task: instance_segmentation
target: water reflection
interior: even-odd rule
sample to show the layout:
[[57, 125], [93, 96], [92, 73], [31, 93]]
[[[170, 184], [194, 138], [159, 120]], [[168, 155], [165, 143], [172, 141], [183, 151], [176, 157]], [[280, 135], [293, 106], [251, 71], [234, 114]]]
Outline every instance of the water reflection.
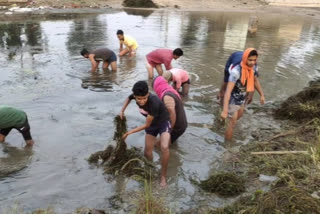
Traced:
[[125, 14], [132, 15], [146, 17], [150, 16], [154, 11], [152, 10], [145, 10], [129, 9], [125, 9], [123, 10], [127, 13]]
[[[105, 147], [106, 141], [112, 137], [113, 125], [112, 120], [119, 110], [137, 80], [146, 80], [145, 55], [156, 48], [172, 48], [181, 47], [184, 51], [184, 56], [173, 62], [173, 66], [187, 70], [191, 75], [191, 86], [189, 97], [184, 99], [185, 108], [189, 123], [186, 133], [179, 139], [177, 147], [172, 147], [169, 168], [169, 192], [164, 196], [177, 213], [200, 201], [220, 206], [222, 201], [211, 195], [202, 196], [187, 178], [194, 175], [200, 178], [206, 178], [210, 172], [218, 169], [218, 162], [225, 150], [223, 138], [224, 126], [218, 123], [220, 105], [214, 101], [223, 78], [223, 69], [227, 59], [232, 52], [254, 46], [259, 52], [259, 67], [260, 79], [267, 101], [280, 101], [304, 87], [310, 79], [319, 74], [320, 62], [320, 34], [319, 21], [278, 15], [268, 16], [257, 14], [258, 26], [255, 26], [255, 16], [244, 13], [149, 11], [126, 10], [69, 20], [49, 20], [38, 22], [0, 24], [0, 35], [2, 39], [0, 47], [0, 62], [3, 66], [1, 73], [0, 84], [2, 88], [1, 98], [5, 104], [12, 105], [26, 109], [37, 138], [41, 139], [37, 145], [35, 154], [37, 161], [28, 162], [31, 155], [13, 149], [21, 160], [11, 161], [27, 166], [28, 177], [11, 176], [0, 179], [0, 208], [17, 200], [28, 201], [27, 209], [31, 210], [50, 203], [56, 203], [57, 213], [70, 212], [79, 206], [104, 207], [107, 199], [122, 189], [122, 182], [114, 183], [107, 182], [99, 169], [91, 169], [85, 160], [90, 154]], [[89, 49], [107, 47], [118, 53], [119, 43], [115, 33], [120, 28], [137, 39], [139, 47], [135, 58], [126, 57], [118, 58], [118, 72], [105, 72], [89, 73], [90, 64], [80, 56], [79, 51], [86, 45]], [[258, 114], [249, 111], [239, 122], [235, 136], [236, 143], [240, 144], [251, 139], [251, 132], [261, 127], [277, 127], [277, 123], [268, 115]], [[144, 121], [136, 113], [136, 108], [132, 107], [126, 113], [129, 128], [135, 127]], [[128, 146], [143, 147], [144, 134], [140, 132], [128, 138]], [[137, 190], [139, 186], [133, 184], [128, 190]], [[10, 154], [3, 152], [4, 158], [8, 158]], [[35, 76], [39, 79], [28, 78]]]
[[101, 73], [95, 72], [89, 72], [91, 73], [87, 76], [82, 78], [82, 82], [81, 87], [85, 89], [89, 88], [90, 90], [98, 92], [104, 92], [102, 91], [109, 92], [113, 91], [113, 85], [115, 82], [117, 75], [117, 73], [112, 71], [106, 70]]

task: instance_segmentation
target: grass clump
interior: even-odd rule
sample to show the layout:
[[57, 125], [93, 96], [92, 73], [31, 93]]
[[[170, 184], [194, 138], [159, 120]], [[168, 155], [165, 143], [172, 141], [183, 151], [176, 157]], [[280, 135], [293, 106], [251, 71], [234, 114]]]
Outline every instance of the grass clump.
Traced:
[[283, 119], [288, 119], [292, 120], [297, 121], [309, 120], [315, 118], [320, 118], [320, 79], [310, 82], [308, 87], [305, 88], [297, 94], [290, 97], [284, 102], [283, 102], [279, 108], [275, 110], [275, 114], [276, 118]]
[[245, 190], [245, 182], [243, 178], [239, 176], [234, 173], [226, 172], [221, 172], [211, 176], [207, 179], [202, 181], [200, 181], [200, 187], [205, 191], [218, 194], [218, 195], [226, 197], [239, 195], [239, 194], [244, 192]]
[[110, 174], [116, 175], [121, 173], [127, 176], [139, 176], [149, 178], [147, 177], [153, 176], [154, 170], [153, 171], [154, 165], [145, 158], [140, 150], [136, 148], [127, 149], [127, 146], [125, 142], [122, 138], [123, 134], [127, 132], [126, 118], [121, 119], [120, 116], [115, 116], [114, 123], [116, 128], [113, 139], [116, 141], [116, 147], [109, 145], [105, 150], [96, 152], [91, 155], [88, 160], [91, 163], [98, 163], [100, 159], [105, 173]]

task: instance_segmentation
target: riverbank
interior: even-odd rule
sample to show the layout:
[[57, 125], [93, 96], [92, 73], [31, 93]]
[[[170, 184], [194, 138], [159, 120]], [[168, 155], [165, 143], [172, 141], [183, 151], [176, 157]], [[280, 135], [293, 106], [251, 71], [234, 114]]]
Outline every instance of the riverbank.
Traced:
[[[320, 19], [320, 11], [319, 7], [301, 4], [299, 7], [295, 4], [288, 4], [280, 6], [269, 4], [262, 0], [234, 0], [230, 1], [216, 0], [203, 0], [199, 1], [193, 0], [185, 0], [187, 1], [177, 0], [172, 1], [166, 0], [154, 0], [154, 2], [159, 8], [150, 8], [147, 10], [171, 10], [194, 11], [209, 11], [242, 12], [259, 13], [282, 14], [305, 16], [311, 16], [317, 19]], [[42, 15], [52, 13], [75, 13], [79, 12], [92, 13], [98, 13], [107, 9], [122, 9], [127, 8], [122, 5], [123, 0], [97, 0], [93, 1], [75, 0], [36, 0], [30, 1], [26, 0], [22, 0], [18, 2], [5, 1], [5, 3], [0, 1], [0, 5], [4, 5], [0, 11], [0, 15], [5, 16], [8, 20], [12, 15], [25, 13], [37, 15]]]

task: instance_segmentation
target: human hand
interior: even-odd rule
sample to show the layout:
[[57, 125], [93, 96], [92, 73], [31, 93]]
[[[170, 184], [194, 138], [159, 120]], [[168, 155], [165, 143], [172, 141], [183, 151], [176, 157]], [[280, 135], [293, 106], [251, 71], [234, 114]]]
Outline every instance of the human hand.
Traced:
[[224, 118], [224, 121], [227, 117], [228, 113], [227, 111], [222, 111], [221, 115], [220, 115], [223, 120]]
[[125, 140], [129, 134], [129, 132], [128, 132], [124, 134], [123, 133], [122, 139]]
[[124, 118], [124, 112], [122, 110], [119, 114], [121, 120], [125, 119]]
[[265, 98], [263, 94], [261, 97], [260, 95], [260, 101], [261, 105], [264, 105], [265, 103]]

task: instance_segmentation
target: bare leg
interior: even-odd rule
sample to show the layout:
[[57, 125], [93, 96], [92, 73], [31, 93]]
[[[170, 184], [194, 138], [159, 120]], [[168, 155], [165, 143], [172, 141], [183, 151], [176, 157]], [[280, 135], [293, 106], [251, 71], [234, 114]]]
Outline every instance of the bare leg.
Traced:
[[118, 62], [114, 61], [112, 62], [111, 63], [111, 67], [112, 71], [117, 71], [117, 63]]
[[190, 84], [184, 84], [182, 88], [182, 92], [184, 96], [187, 96], [189, 92]]
[[238, 117], [238, 111], [237, 111], [233, 114], [232, 118], [228, 119], [229, 120], [228, 123], [227, 128], [225, 134], [225, 140], [231, 140], [232, 138], [233, 130], [236, 124]]
[[109, 63], [106, 61], [104, 61], [103, 64], [103, 71], [106, 71], [108, 69]]
[[148, 77], [149, 79], [153, 79], [153, 74], [154, 70], [153, 72], [153, 67], [149, 64], [147, 64]]
[[123, 56], [129, 53], [129, 50], [126, 48], [124, 49], [121, 51], [120, 50], [119, 56]]
[[6, 137], [5, 135], [0, 134], [0, 142], [4, 142]]
[[156, 139], [157, 138], [149, 134], [146, 134], [145, 137], [145, 145], [144, 154], [146, 158], [150, 161], [154, 160], [153, 159], [153, 152], [154, 144]]
[[162, 76], [163, 72], [163, 70], [161, 64], [157, 64], [156, 66], [156, 70], [157, 70], [159, 76]]
[[166, 132], [163, 132], [160, 137], [161, 143], [161, 179], [160, 186], [162, 187], [166, 187], [167, 185], [166, 179], [167, 173], [168, 164], [170, 155], [169, 147], [170, 141], [170, 133]]
[[244, 110], [244, 105], [242, 105], [238, 111], [238, 113], [237, 120], [238, 120], [243, 116]]

